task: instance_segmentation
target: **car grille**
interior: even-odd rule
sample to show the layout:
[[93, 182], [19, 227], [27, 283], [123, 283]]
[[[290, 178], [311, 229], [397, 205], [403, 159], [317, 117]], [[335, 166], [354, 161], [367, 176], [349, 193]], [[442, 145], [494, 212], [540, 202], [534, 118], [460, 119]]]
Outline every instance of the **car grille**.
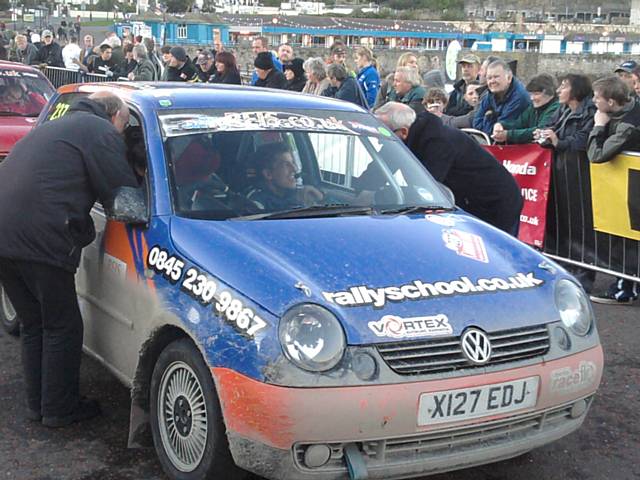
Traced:
[[463, 354], [460, 342], [460, 337], [450, 337], [435, 339], [377, 344], [376, 348], [389, 367], [399, 374], [408, 375], [424, 374], [462, 369], [483, 367], [489, 365], [526, 359], [546, 354], [550, 346], [550, 339], [548, 330], [545, 325], [515, 329], [488, 333], [492, 348], [492, 354], [488, 363], [479, 366], [470, 362]]
[[[544, 410], [517, 415], [498, 420], [455, 428], [402, 437], [356, 442], [364, 457], [368, 467], [373, 467], [415, 461], [427, 461], [432, 458], [448, 454], [464, 454], [478, 448], [485, 448], [519, 440], [557, 427], [573, 419], [571, 413], [574, 402]], [[337, 472], [345, 470], [344, 451], [345, 442], [329, 444], [331, 452], [330, 460], [320, 468], [309, 469], [304, 462], [304, 453], [310, 444], [298, 444], [294, 446], [294, 458], [299, 468], [316, 472]], [[592, 400], [592, 396], [585, 399], [588, 407]]]

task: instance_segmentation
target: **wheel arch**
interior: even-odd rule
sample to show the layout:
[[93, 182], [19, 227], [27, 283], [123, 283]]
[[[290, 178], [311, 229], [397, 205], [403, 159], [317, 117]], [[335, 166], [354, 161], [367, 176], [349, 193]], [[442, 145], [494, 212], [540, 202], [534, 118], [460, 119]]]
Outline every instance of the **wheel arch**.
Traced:
[[153, 443], [151, 435], [149, 414], [150, 410], [150, 388], [153, 371], [156, 363], [163, 350], [174, 341], [181, 339], [189, 339], [200, 352], [202, 351], [190, 335], [183, 329], [175, 325], [164, 325], [154, 331], [142, 345], [140, 349], [139, 359], [131, 388], [131, 401], [128, 444], [128, 448], [152, 447]]

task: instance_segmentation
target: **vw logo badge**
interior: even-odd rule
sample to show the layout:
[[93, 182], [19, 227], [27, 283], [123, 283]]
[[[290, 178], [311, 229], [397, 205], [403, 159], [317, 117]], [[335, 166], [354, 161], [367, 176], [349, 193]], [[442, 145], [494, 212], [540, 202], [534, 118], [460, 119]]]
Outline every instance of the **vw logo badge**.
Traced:
[[488, 336], [483, 331], [476, 329], [469, 329], [461, 336], [461, 343], [462, 349], [466, 357], [473, 363], [479, 365], [487, 363], [491, 357], [492, 349]]

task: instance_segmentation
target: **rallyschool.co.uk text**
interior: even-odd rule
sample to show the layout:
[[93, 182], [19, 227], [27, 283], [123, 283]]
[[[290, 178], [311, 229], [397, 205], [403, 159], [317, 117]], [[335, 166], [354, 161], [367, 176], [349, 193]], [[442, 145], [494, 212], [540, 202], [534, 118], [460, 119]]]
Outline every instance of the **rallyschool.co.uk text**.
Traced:
[[440, 281], [429, 283], [418, 280], [404, 285], [379, 288], [370, 288], [366, 286], [354, 286], [345, 291], [335, 292], [323, 292], [324, 298], [328, 301], [346, 307], [371, 305], [376, 308], [383, 308], [387, 301], [398, 302], [406, 300], [418, 300], [433, 297], [451, 296], [489, 292], [528, 289], [537, 287], [543, 284], [543, 280], [536, 278], [532, 272], [526, 274], [520, 273], [504, 278], [499, 277], [485, 278], [479, 278], [474, 282], [464, 275], [452, 281]]

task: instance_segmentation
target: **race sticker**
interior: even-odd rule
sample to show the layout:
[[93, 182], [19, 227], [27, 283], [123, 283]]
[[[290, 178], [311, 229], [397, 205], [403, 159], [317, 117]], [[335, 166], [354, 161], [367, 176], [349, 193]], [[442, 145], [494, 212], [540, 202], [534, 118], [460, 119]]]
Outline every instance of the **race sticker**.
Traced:
[[424, 300], [432, 298], [485, 293], [488, 292], [524, 290], [538, 287], [544, 284], [544, 280], [536, 278], [533, 272], [525, 274], [521, 272], [506, 278], [497, 277], [487, 278], [479, 278], [474, 282], [465, 275], [451, 281], [425, 282], [418, 280], [399, 286], [390, 286], [379, 288], [370, 288], [366, 286], [357, 286], [351, 287], [344, 291], [334, 292], [321, 292], [326, 301], [347, 307], [371, 306], [379, 309], [384, 307], [388, 301], [393, 302], [401, 302], [407, 300]]
[[442, 236], [445, 246], [449, 249], [455, 251], [458, 255], [478, 261], [488, 263], [489, 261], [487, 252], [482, 238], [478, 235], [451, 228], [443, 231]]
[[374, 333], [377, 337], [387, 337], [399, 339], [404, 338], [411, 338], [430, 337], [451, 335], [453, 331], [448, 319], [445, 315], [440, 314], [433, 316], [429, 316], [406, 318], [390, 315], [383, 316], [379, 321], [374, 321], [368, 322], [368, 326]]
[[341, 121], [332, 116], [324, 118], [315, 117], [289, 112], [274, 112], [262, 111], [260, 112], [227, 112], [222, 115], [191, 115], [179, 114], [162, 116], [163, 129], [166, 136], [172, 136], [199, 131], [235, 131], [288, 130], [318, 131], [329, 132], [356, 133]]
[[552, 371], [550, 377], [550, 388], [552, 392], [561, 393], [568, 393], [584, 389], [592, 385], [596, 381], [597, 369], [595, 363], [588, 361], [581, 361], [577, 368], [566, 367]]
[[56, 104], [53, 111], [49, 116], [49, 120], [54, 120], [60, 118], [65, 115], [68, 111], [70, 107], [70, 105], [66, 103], [62, 102], [61, 102], [57, 104]]
[[435, 224], [445, 227], [454, 227], [456, 224], [456, 219], [451, 216], [445, 216], [437, 214], [426, 214], [425, 219]]
[[[241, 334], [251, 337], [268, 325], [262, 318], [229, 291], [218, 291], [218, 283], [209, 276], [195, 267], [185, 268], [185, 262], [178, 256], [170, 255], [168, 251], [156, 245], [150, 249], [147, 259], [148, 267], [174, 285], [179, 283], [180, 290], [204, 306], [213, 304], [213, 310], [216, 315], [222, 318]], [[192, 323], [199, 323], [199, 316], [196, 322], [192, 310], [188, 315], [188, 320]]]

